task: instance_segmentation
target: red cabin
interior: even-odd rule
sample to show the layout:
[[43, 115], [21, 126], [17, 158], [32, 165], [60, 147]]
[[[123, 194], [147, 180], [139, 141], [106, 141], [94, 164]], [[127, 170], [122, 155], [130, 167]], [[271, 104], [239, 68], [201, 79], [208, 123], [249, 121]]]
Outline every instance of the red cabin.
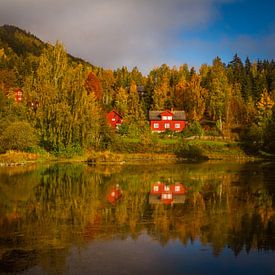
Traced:
[[15, 91], [15, 98], [16, 102], [21, 102], [23, 97], [23, 91], [19, 88], [18, 87]]
[[122, 121], [122, 117], [119, 113], [114, 110], [113, 110], [107, 114], [107, 120], [109, 124], [112, 128], [117, 129], [118, 129], [120, 125], [121, 127]]
[[172, 111], [167, 110], [163, 111], [150, 111], [149, 113], [150, 127], [152, 131], [157, 132], [162, 132], [168, 130], [178, 132], [182, 131], [186, 126], [186, 116], [184, 111]]

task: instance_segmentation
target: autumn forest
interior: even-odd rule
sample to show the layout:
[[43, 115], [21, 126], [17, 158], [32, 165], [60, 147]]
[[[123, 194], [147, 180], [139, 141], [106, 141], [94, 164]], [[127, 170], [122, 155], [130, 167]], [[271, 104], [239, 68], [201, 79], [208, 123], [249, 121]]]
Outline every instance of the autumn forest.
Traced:
[[[196, 69], [185, 64], [172, 68], [165, 64], [151, 69], [148, 75], [144, 76], [137, 67], [130, 69], [124, 67], [113, 70], [97, 67], [83, 60], [69, 55], [59, 41], [54, 46], [45, 43], [34, 36], [16, 27], [4, 25], [0, 29], [0, 150], [3, 154], [8, 150], [46, 150], [57, 154], [65, 151], [77, 155], [86, 150], [119, 150], [124, 139], [137, 139], [136, 147], [154, 143], [155, 135], [151, 133], [148, 120], [149, 110], [184, 110], [188, 121], [188, 127], [176, 135], [178, 139], [191, 136], [209, 136], [238, 141], [246, 151], [252, 154], [267, 152], [271, 155], [275, 153], [275, 60], [250, 60], [248, 56], [244, 61], [236, 54], [227, 65], [219, 57], [215, 57], [211, 65], [203, 64]], [[123, 125], [115, 132], [107, 123], [106, 114], [114, 109], [123, 116]], [[19, 101], [15, 93], [22, 90], [22, 97]], [[163, 136], [171, 134], [168, 130]]]

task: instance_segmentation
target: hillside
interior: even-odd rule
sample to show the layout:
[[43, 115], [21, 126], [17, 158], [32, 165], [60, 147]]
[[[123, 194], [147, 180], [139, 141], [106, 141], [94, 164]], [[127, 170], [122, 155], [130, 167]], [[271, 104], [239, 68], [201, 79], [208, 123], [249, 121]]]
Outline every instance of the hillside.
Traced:
[[[5, 53], [11, 55], [15, 54], [19, 57], [25, 57], [29, 55], [38, 56], [41, 54], [43, 49], [51, 44], [44, 42], [31, 33], [21, 29], [15, 26], [9, 25], [0, 26], [0, 48], [4, 49]], [[83, 65], [87, 66], [96, 67], [88, 62], [82, 59], [68, 54], [70, 61], [83, 64]]]

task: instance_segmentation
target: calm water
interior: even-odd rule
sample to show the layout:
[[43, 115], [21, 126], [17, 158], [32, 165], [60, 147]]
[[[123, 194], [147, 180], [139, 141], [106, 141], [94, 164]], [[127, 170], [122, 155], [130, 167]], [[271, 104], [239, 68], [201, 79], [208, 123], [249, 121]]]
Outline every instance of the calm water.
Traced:
[[[35, 274], [275, 274], [275, 213], [274, 209], [275, 177], [275, 163], [243, 163], [208, 162], [200, 164], [158, 165], [136, 166], [109, 166], [93, 167], [82, 164], [57, 164], [46, 166], [36, 166], [0, 168], [0, 274]], [[170, 190], [178, 186], [187, 192], [180, 195]], [[168, 190], [152, 194], [155, 185]]]

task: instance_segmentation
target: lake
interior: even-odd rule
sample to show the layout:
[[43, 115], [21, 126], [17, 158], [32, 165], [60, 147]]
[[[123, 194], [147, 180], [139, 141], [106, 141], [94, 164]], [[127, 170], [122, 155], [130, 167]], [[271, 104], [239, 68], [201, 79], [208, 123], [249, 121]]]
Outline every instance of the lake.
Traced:
[[168, 274], [275, 274], [275, 211], [274, 207], [275, 179], [275, 162], [218, 162], [210, 161], [205, 163], [161, 164], [91, 166], [84, 164], [61, 164], [31, 165], [16, 167], [0, 167], [0, 274]]

